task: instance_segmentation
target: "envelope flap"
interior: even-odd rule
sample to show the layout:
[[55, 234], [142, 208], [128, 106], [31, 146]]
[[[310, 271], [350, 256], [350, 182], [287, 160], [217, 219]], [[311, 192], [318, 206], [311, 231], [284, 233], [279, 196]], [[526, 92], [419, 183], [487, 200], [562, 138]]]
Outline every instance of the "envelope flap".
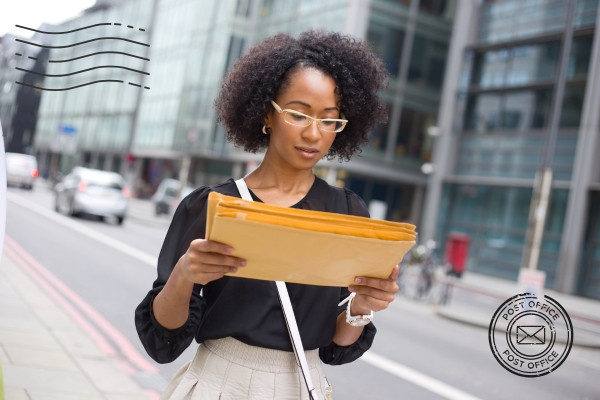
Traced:
[[407, 233], [400, 231], [387, 230], [387, 229], [382, 230], [371, 228], [367, 228], [360, 226], [355, 227], [350, 224], [341, 224], [326, 223], [320, 220], [305, 219], [299, 218], [284, 218], [279, 216], [249, 212], [242, 210], [237, 211], [233, 210], [223, 210], [217, 209], [216, 216], [243, 219], [251, 221], [274, 225], [284, 226], [311, 231], [333, 233], [343, 235], [399, 241], [404, 240], [410, 241], [414, 240], [414, 234]]

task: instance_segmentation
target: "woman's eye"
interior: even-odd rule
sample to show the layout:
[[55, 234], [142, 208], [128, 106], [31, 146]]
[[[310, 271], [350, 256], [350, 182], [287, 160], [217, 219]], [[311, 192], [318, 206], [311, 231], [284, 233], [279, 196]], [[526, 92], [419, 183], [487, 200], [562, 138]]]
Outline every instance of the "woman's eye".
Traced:
[[321, 121], [321, 124], [326, 127], [332, 127], [336, 126], [337, 122], [338, 121], [325, 119]]
[[308, 117], [301, 114], [292, 113], [288, 113], [291, 118], [295, 121], [306, 121]]

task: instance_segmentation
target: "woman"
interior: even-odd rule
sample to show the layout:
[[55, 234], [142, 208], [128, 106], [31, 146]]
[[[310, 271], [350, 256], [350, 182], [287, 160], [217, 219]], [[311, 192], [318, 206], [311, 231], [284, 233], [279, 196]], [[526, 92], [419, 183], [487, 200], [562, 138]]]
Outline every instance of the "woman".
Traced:
[[[261, 165], [244, 179], [254, 200], [281, 206], [349, 214], [369, 217], [365, 203], [350, 190], [333, 187], [314, 175], [312, 168], [323, 157], [347, 160], [366, 142], [371, 129], [386, 118], [386, 108], [377, 95], [387, 82], [385, 67], [366, 44], [340, 34], [308, 31], [295, 38], [281, 33], [254, 46], [227, 75], [215, 104], [230, 141], [250, 152], [266, 151]], [[221, 243], [204, 240], [207, 196], [211, 190], [240, 198], [235, 182], [231, 179], [213, 187], [201, 187], [186, 197], [175, 212], [158, 260], [158, 276], [151, 290], [136, 310], [136, 327], [146, 350], [159, 363], [174, 361], [194, 339], [200, 344], [195, 358], [174, 377], [162, 398], [216, 399], [220, 398], [259, 399], [291, 399], [308, 398], [295, 358], [274, 283], [226, 276], [245, 266], [245, 260], [230, 256], [232, 249]], [[344, 288], [287, 284], [313, 380], [322, 399], [327, 388], [320, 361], [335, 365], [351, 362], [360, 357], [372, 344], [376, 330], [370, 319], [371, 312], [385, 309], [395, 297], [398, 267], [391, 265], [389, 279], [357, 277], [354, 285]], [[355, 292], [349, 307], [337, 304]], [[352, 320], [361, 315], [362, 326]]]

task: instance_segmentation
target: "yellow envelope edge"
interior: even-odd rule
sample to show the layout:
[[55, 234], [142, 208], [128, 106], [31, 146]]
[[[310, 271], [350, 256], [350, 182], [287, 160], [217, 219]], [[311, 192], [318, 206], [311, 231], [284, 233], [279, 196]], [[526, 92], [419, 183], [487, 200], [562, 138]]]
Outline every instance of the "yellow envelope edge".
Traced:
[[224, 195], [217, 192], [211, 192], [209, 195], [207, 222], [207, 232], [210, 232], [210, 222], [217, 213], [226, 212], [227, 207], [235, 210], [242, 210], [249, 213], [266, 214], [284, 219], [289, 219], [290, 221], [301, 220], [315, 221], [342, 226], [373, 229], [381, 230], [382, 232], [389, 231], [406, 233], [412, 235], [416, 235], [415, 229], [415, 225], [407, 223], [382, 220], [376, 220], [365, 217], [320, 211], [299, 209], [283, 207], [245, 200], [235, 197]]

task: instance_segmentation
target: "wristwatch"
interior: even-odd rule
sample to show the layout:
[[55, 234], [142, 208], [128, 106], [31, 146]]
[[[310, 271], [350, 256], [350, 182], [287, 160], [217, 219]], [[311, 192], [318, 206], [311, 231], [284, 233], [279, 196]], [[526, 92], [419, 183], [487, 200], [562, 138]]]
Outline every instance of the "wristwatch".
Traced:
[[352, 301], [355, 296], [355, 293], [353, 293], [345, 300], [347, 301], [346, 316], [346, 322], [352, 326], [356, 327], [365, 326], [371, 322], [374, 314], [372, 310], [371, 310], [370, 314], [364, 315], [357, 315], [355, 316], [351, 315], [351, 307]]

